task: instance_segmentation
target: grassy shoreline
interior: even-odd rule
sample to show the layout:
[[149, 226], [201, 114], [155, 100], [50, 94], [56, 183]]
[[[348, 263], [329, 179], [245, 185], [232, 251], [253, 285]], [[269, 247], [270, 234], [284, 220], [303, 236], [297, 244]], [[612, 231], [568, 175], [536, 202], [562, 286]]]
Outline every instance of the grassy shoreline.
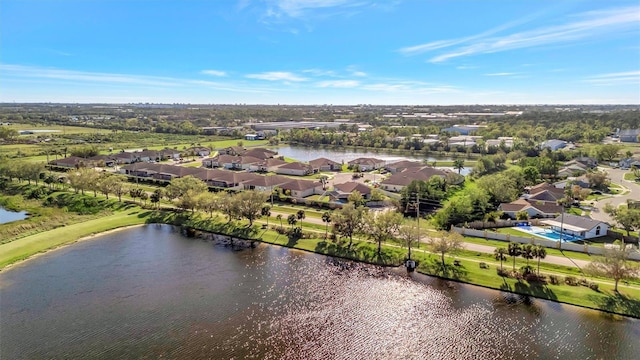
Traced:
[[[260, 229], [257, 224], [253, 228], [224, 223], [214, 220], [192, 218], [187, 214], [148, 211], [137, 207], [105, 217], [54, 229], [25, 237], [0, 246], [0, 271], [4, 271], [14, 265], [36, 257], [40, 254], [80, 241], [94, 238], [107, 232], [150, 223], [163, 223], [173, 225], [180, 225], [205, 232], [219, 233], [253, 241], [314, 253], [377, 265], [394, 267], [401, 266], [406, 250], [391, 244], [383, 245], [382, 257], [377, 256], [376, 244], [356, 240], [350, 249], [343, 243], [336, 243], [316, 238], [291, 241], [285, 235], [277, 234], [274, 230]], [[479, 286], [490, 289], [509, 292], [630, 317], [640, 318], [640, 288], [620, 285], [620, 294], [613, 293], [611, 283], [596, 279], [601, 287], [597, 292], [583, 286], [555, 285], [539, 285], [497, 275], [496, 270], [499, 265], [471, 252], [465, 252], [456, 258], [458, 266], [451, 265], [452, 257], [447, 256], [447, 265], [442, 267], [438, 256], [421, 249], [413, 249], [413, 258], [419, 261], [418, 273], [456, 282]], [[541, 266], [542, 273], [556, 274], [551, 267]], [[482, 269], [478, 266], [481, 261], [487, 263], [490, 269]], [[510, 269], [510, 263], [505, 262], [505, 269]]]

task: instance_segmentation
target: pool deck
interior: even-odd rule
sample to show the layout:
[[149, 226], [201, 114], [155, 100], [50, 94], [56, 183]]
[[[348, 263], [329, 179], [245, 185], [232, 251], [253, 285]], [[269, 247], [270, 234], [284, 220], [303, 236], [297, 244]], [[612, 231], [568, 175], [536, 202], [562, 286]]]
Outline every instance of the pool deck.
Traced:
[[[553, 241], [558, 241], [560, 240], [545, 235], [548, 233], [546, 229], [540, 227], [534, 226], [517, 226], [511, 228], [527, 234], [536, 236], [543, 239]], [[563, 237], [568, 237], [561, 242], [568, 242], [581, 241], [581, 239], [569, 234], [563, 234]]]

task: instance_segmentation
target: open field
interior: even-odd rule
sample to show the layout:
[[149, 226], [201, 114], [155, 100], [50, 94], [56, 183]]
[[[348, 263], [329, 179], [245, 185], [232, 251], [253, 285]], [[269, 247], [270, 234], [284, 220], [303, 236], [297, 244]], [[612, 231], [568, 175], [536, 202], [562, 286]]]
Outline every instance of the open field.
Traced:
[[[7, 126], [9, 128], [17, 131], [24, 130], [38, 130], [38, 132], [34, 134], [26, 135], [21, 136], [36, 136], [40, 134], [51, 134], [53, 133], [61, 135], [72, 134], [83, 134], [104, 133], [111, 132], [111, 130], [102, 129], [90, 127], [71, 126], [51, 125], [27, 124], [13, 123]], [[43, 130], [54, 130], [49, 132], [43, 132]]]

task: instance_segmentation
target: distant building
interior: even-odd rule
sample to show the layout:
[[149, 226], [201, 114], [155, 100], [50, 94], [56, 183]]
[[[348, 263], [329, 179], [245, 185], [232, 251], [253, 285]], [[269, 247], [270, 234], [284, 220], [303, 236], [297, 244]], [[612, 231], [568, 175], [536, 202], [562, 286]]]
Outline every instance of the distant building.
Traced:
[[640, 137], [640, 129], [630, 129], [626, 130], [621, 130], [618, 134], [619, 138], [621, 142], [639, 142], [638, 137], [639, 135]]
[[542, 143], [540, 146], [541, 149], [548, 148], [553, 151], [555, 151], [566, 147], [567, 146], [567, 142], [562, 140], [552, 139], [554, 140], [548, 140]]
[[487, 126], [481, 125], [454, 125], [454, 126], [447, 128], [441, 129], [441, 132], [456, 133], [460, 135], [468, 135], [479, 130], [480, 129], [485, 127]]

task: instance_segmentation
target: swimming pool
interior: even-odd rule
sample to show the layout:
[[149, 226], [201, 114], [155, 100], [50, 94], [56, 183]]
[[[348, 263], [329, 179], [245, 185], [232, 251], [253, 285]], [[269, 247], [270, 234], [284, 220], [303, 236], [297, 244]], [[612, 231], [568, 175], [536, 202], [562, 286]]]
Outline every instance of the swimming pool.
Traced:
[[[529, 234], [530, 234], [546, 239], [555, 241], [559, 241], [561, 238], [561, 234], [557, 231], [550, 229], [541, 228], [536, 226], [518, 226], [512, 228]], [[569, 234], [566, 233], [562, 234], [562, 241], [577, 241], [582, 240], [582, 238]]]

